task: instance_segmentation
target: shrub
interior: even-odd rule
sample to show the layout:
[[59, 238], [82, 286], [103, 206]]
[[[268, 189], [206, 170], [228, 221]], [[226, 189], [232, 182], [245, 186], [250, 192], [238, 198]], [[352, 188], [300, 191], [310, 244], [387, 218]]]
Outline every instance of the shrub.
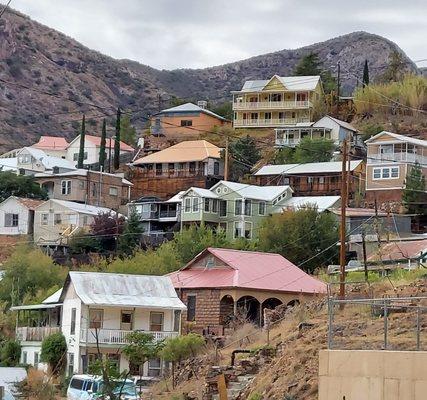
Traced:
[[21, 346], [17, 341], [13, 340], [6, 340], [1, 344], [0, 355], [0, 365], [6, 367], [16, 366], [19, 362], [21, 350]]
[[53, 374], [58, 375], [62, 372], [65, 366], [65, 355], [67, 350], [67, 346], [65, 338], [62, 333], [58, 332], [51, 335], [45, 338], [42, 343], [41, 352], [41, 361], [48, 363], [49, 366]]

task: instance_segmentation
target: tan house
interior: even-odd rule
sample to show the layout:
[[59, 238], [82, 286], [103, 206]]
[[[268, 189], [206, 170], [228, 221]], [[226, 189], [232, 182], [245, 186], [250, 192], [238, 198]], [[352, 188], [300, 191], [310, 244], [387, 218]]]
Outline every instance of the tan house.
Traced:
[[234, 128], [277, 128], [295, 125], [299, 123], [308, 123], [312, 121], [313, 109], [314, 103], [323, 97], [323, 90], [320, 76], [298, 76], [282, 77], [275, 74], [270, 80], [254, 80], [246, 81], [241, 90], [231, 92], [233, 96], [233, 109], [234, 113], [233, 124]]
[[47, 191], [49, 198], [77, 202], [97, 206], [105, 207], [117, 210], [122, 206], [129, 202], [132, 183], [118, 175], [83, 169], [76, 170], [62, 173], [40, 173], [35, 175], [35, 181]]
[[427, 176], [427, 141], [385, 131], [383, 131], [372, 137], [365, 142], [367, 146], [366, 189], [366, 200], [367, 204], [373, 206], [376, 200], [378, 205], [387, 208], [393, 203], [400, 204], [402, 197], [402, 192], [405, 187], [405, 182], [407, 175], [412, 167], [417, 163], [421, 165], [424, 176]]
[[224, 165], [221, 159], [221, 149], [213, 144], [204, 140], [196, 140], [192, 141], [184, 141], [158, 152], [149, 155], [136, 160], [132, 164], [133, 167], [131, 180], [134, 185], [132, 192], [132, 199], [149, 196], [155, 196], [161, 199], [167, 199], [173, 196], [180, 191], [185, 190], [192, 186], [210, 188], [222, 178], [224, 173]]
[[184, 137], [192, 138], [197, 137], [204, 131], [211, 131], [215, 128], [231, 125], [230, 121], [223, 117], [207, 109], [206, 108], [206, 102], [199, 102], [199, 104], [188, 103], [163, 110], [151, 117], [151, 133], [156, 136], [177, 137], [179, 138]]

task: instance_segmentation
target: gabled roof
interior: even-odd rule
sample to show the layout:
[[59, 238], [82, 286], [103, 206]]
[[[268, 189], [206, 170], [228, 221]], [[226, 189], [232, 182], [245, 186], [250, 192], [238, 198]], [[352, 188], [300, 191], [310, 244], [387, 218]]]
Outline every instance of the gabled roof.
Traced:
[[59, 303], [61, 292], [62, 294], [62, 288], [58, 290], [41, 302], [44, 304], [46, 304]]
[[377, 252], [368, 257], [368, 261], [406, 261], [410, 259], [414, 259], [427, 258], [427, 238], [422, 240], [412, 240], [396, 242], [392, 242], [386, 243], [381, 245], [381, 257]]
[[38, 142], [32, 145], [31, 147], [32, 147], [45, 150], [64, 150], [68, 147], [68, 143], [66, 139], [62, 137], [48, 136], [41, 136]]
[[[293, 164], [271, 165], [267, 165], [262, 167], [254, 174], [255, 176], [276, 175], [293, 175], [315, 173], [336, 173], [341, 172], [342, 168], [342, 161], [332, 161], [330, 162], [307, 163], [303, 164]], [[350, 171], [353, 171], [362, 164], [363, 160], [351, 160], [350, 163]]]
[[217, 187], [221, 185], [224, 185], [234, 192], [237, 192], [241, 197], [251, 199], [266, 201], [271, 201], [285, 192], [289, 190], [292, 192], [292, 190], [289, 185], [277, 186], [261, 186], [245, 184], [227, 181], [220, 181], [209, 190], [213, 193]]
[[[259, 92], [263, 90], [268, 83], [272, 80], [276, 78], [283, 84], [285, 90], [292, 91], [314, 91], [320, 80], [320, 76], [292, 76], [282, 77], [275, 75], [268, 80], [249, 80], [245, 82], [240, 92]], [[237, 90], [231, 93], [239, 93]], [[275, 89], [280, 91], [280, 88]]]
[[208, 189], [195, 187], [191, 187], [185, 191], [182, 195], [182, 197], [192, 191], [193, 192], [199, 196], [205, 198], [209, 198], [216, 199], [220, 197], [214, 192]]
[[42, 150], [37, 148], [31, 147], [25, 147], [18, 153], [18, 157], [23, 151], [27, 151], [33, 157], [37, 160], [41, 162], [46, 169], [53, 169], [53, 167], [57, 167], [64, 168], [72, 170], [76, 169], [74, 163], [68, 160], [58, 157], [51, 156], [47, 154]]
[[184, 141], [157, 152], [141, 158], [133, 162], [133, 165], [149, 164], [154, 163], [190, 162], [195, 161], [203, 161], [209, 158], [213, 158], [220, 159], [221, 155], [221, 149], [213, 144], [205, 140], [196, 140], [192, 141]]
[[400, 141], [402, 141], [406, 142], [425, 147], [427, 147], [427, 142], [426, 140], [418, 139], [386, 131], [383, 131], [379, 133], [366, 140], [365, 143], [370, 143], [374, 141], [378, 138], [384, 135], [387, 135], [392, 137]]
[[[100, 147], [101, 143], [101, 137], [92, 135], [85, 134], [85, 142], [87, 141], [98, 147]], [[120, 141], [120, 150], [122, 151], [133, 152], [134, 150], [132, 147], [122, 141]], [[114, 140], [110, 140], [110, 138], [106, 138], [106, 149], [110, 149], [110, 142], [111, 144], [111, 150], [112, 148], [113, 150], [115, 141]], [[75, 143], [77, 141], [81, 142], [80, 141], [80, 136], [82, 135], [78, 135], [77, 137], [72, 140], [68, 146], [68, 147]]]
[[322, 123], [321, 122], [322, 120], [327, 118], [333, 121], [342, 127], [346, 129], [354, 132], [358, 132], [358, 130], [353, 126], [349, 123], [338, 119], [328, 115], [326, 115], [317, 121], [312, 125], [315, 127], [322, 127]]
[[177, 114], [194, 113], [194, 112], [206, 114], [223, 121], [228, 121], [227, 119], [211, 111], [201, 107], [192, 103], [186, 103], [181, 105], [162, 110], [158, 113], [154, 115], [156, 115], [176, 113]]
[[68, 287], [72, 282], [77, 295], [84, 304], [88, 305], [126, 307], [144, 307], [156, 309], [185, 309], [185, 306], [178, 297], [176, 293], [169, 277], [165, 276], [136, 275], [111, 273], [89, 272], [81, 272], [71, 271], [68, 275], [60, 298], [62, 302]]
[[[279, 254], [248, 251], [244, 251], [216, 248], [207, 248], [198, 255], [179, 271], [169, 274], [176, 289], [183, 288], [239, 288], [301, 293], [326, 293], [326, 285], [322, 282], [307, 274], [291, 262]], [[215, 267], [210, 269], [192, 268], [193, 264], [209, 253], [221, 260], [226, 268]]]
[[38, 206], [45, 202], [45, 200], [32, 199], [28, 198], [23, 198], [15, 196], [10, 196], [2, 202], [0, 204], [2, 204], [10, 200], [11, 199], [13, 199], [21, 204], [26, 208], [29, 210], [33, 210]]
[[310, 206], [315, 206], [319, 212], [322, 212], [338, 205], [340, 201], [340, 196], [301, 196], [297, 197], [292, 197], [286, 200], [282, 205], [283, 209], [292, 209], [294, 210]]
[[49, 201], [58, 204], [62, 206], [78, 213], [90, 215], [98, 215], [101, 213], [111, 213], [115, 215], [115, 212], [109, 208], [90, 205], [69, 201], [55, 199], [51, 199], [47, 201]]

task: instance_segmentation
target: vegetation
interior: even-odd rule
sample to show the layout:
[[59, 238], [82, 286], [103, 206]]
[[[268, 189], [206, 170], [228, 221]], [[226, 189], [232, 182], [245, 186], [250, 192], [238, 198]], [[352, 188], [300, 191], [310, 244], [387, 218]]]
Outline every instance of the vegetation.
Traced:
[[211, 108], [211, 111], [229, 120], [233, 120], [233, 116], [232, 103], [228, 101]]
[[114, 145], [114, 157], [113, 164], [114, 170], [115, 170], [119, 169], [120, 163], [120, 151], [121, 131], [121, 112], [120, 108], [117, 109], [116, 122], [115, 138]]
[[368, 62], [366, 59], [365, 62], [364, 66], [362, 82], [363, 86], [364, 87], [368, 85], [369, 85], [370, 80], [369, 77], [369, 71]]
[[66, 358], [67, 344], [64, 335], [60, 332], [49, 335], [43, 340], [41, 348], [41, 361], [48, 364], [52, 374], [56, 375], [60, 375], [63, 371], [65, 367], [66, 363]]
[[229, 180], [234, 181], [238, 181], [251, 172], [251, 170], [260, 159], [261, 155], [256, 143], [256, 139], [248, 135], [239, 139], [229, 144], [229, 154], [230, 158], [229, 163]]
[[389, 55], [389, 63], [387, 68], [384, 74], [382, 75], [381, 80], [384, 82], [397, 82], [402, 80], [406, 71], [406, 64], [404, 59], [403, 54], [396, 50], [393, 50]]
[[2, 341], [0, 341], [0, 366], [5, 367], [12, 367], [18, 365], [20, 360], [21, 348], [19, 342], [12, 339], [5, 339]]
[[106, 120], [104, 117], [103, 122], [102, 129], [100, 146], [99, 157], [99, 170], [101, 171], [105, 171], [106, 150]]
[[427, 201], [426, 186], [425, 177], [423, 174], [420, 164], [417, 161], [414, 166], [410, 169], [406, 177], [405, 186], [402, 196], [402, 201], [406, 208], [409, 214], [427, 214]]
[[83, 115], [82, 120], [81, 127], [80, 140], [80, 144], [78, 158], [77, 168], [83, 168], [84, 164], [85, 143], [85, 115]]
[[127, 114], [121, 119], [120, 130], [121, 141], [131, 146], [135, 146], [136, 144], [136, 128], [131, 124], [131, 120], [130, 116]]
[[136, 211], [132, 211], [125, 222], [124, 227], [122, 233], [118, 238], [118, 243], [117, 247], [118, 253], [121, 257], [126, 257], [133, 256], [136, 250], [140, 247], [141, 237], [143, 231], [139, 217]]
[[32, 176], [22, 175], [17, 175], [14, 173], [9, 171], [3, 172], [0, 171], [0, 203], [6, 199], [11, 196], [23, 197], [27, 198], [40, 199], [47, 199], [47, 192], [37, 184]]
[[333, 141], [328, 139], [320, 138], [312, 139], [308, 137], [302, 139], [300, 143], [294, 148], [287, 147], [277, 151], [274, 160], [274, 164], [299, 163], [326, 162], [331, 160], [335, 149], [335, 145]]
[[334, 245], [338, 239], [338, 225], [333, 214], [329, 213], [320, 212], [313, 206], [306, 207], [295, 211], [286, 211], [281, 214], [275, 214], [267, 218], [260, 228], [259, 235], [259, 250], [269, 252], [275, 252], [281, 254], [289, 260], [306, 271], [311, 272], [318, 267], [329, 263], [337, 254], [337, 249]]

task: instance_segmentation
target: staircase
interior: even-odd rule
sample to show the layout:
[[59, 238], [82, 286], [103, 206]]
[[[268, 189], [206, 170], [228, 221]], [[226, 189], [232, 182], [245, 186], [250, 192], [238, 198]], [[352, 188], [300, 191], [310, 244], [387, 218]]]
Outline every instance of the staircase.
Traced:
[[[238, 379], [235, 381], [229, 381], [227, 385], [227, 400], [233, 400], [237, 399], [240, 393], [247, 387], [254, 377], [256, 375], [248, 374], [246, 375], [242, 375], [235, 377]], [[212, 400], [219, 400], [219, 394], [215, 394], [212, 396]]]

